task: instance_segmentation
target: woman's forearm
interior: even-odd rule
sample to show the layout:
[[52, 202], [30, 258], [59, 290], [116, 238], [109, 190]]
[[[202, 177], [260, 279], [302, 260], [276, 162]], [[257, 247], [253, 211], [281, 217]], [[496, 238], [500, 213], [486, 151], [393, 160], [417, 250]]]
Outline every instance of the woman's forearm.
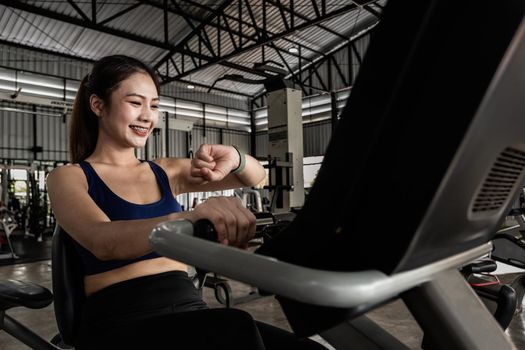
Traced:
[[85, 237], [91, 237], [91, 239], [85, 243], [85, 248], [92, 252], [99, 260], [119, 260], [132, 259], [144, 255], [151, 251], [148, 238], [154, 227], [161, 222], [187, 218], [187, 212], [179, 212], [159, 217], [147, 219], [118, 221], [102, 222], [94, 224], [92, 228], [90, 228], [91, 234], [85, 233], [79, 233]]
[[249, 155], [246, 155], [246, 164], [244, 170], [236, 174], [235, 174], [239, 180], [247, 187], [254, 186], [260, 183], [264, 179], [266, 175], [265, 171], [263, 167], [256, 159]]

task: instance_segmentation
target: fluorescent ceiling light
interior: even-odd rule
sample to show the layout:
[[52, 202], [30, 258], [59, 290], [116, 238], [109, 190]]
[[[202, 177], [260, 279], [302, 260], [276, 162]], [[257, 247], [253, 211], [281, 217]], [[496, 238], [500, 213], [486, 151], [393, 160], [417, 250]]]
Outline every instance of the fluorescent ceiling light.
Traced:
[[255, 115], [255, 119], [257, 119], [266, 118], [268, 114], [267, 113], [267, 109], [265, 108], [264, 110], [260, 110], [256, 111]]
[[302, 117], [312, 115], [323, 113], [325, 113], [331, 111], [331, 106], [322, 106], [320, 107], [315, 108], [311, 108], [304, 110], [303, 109]]
[[46, 116], [61, 117], [62, 115], [63, 114], [51, 113], [41, 112], [37, 111], [25, 110], [15, 108], [5, 107], [0, 107], [0, 110], [4, 111], [20, 113], [27, 114], [33, 114], [42, 116]]
[[212, 120], [217, 121], [226, 122], [229, 121], [225, 118], [222, 118], [214, 116], [209, 116], [209, 115], [204, 119], [208, 120]]
[[238, 118], [228, 117], [228, 121], [231, 125], [232, 123], [235, 124], [245, 125], [249, 125], [251, 124], [250, 121], [244, 120], [242, 118]]
[[189, 110], [181, 111], [182, 110], [177, 110], [177, 114], [176, 112], [175, 115], [179, 115], [189, 117], [203, 119], [202, 112]]
[[[64, 86], [62, 85], [45, 82], [32, 80], [25, 78], [19, 77], [16, 79], [7, 75], [0, 75], [0, 80], [2, 80], [12, 82], [17, 82], [23, 84], [33, 85], [42, 87], [46, 87], [55, 89], [62, 90], [64, 89]], [[65, 89], [68, 91], [77, 91], [78, 89], [66, 85]]]
[[[22, 93], [29, 94], [37, 95], [41, 96], [50, 97], [61, 99], [63, 98], [63, 94], [53, 93], [48, 91], [44, 91], [35, 89], [32, 89], [24, 87], [21, 91]], [[0, 85], [0, 89], [4, 90], [6, 87]], [[17, 99], [13, 100], [16, 101], [16, 100]]]
[[297, 47], [291, 47], [288, 49], [289, 53], [297, 54], [299, 51]]
[[159, 105], [165, 107], [174, 107], [176, 106], [174, 102], [165, 99], [161, 97], [161, 101], [160, 99]]
[[176, 99], [175, 106], [178, 110], [180, 108], [184, 109], [188, 109], [202, 112], [203, 108], [201, 103], [189, 101], [185, 101], [177, 100]]
[[250, 117], [249, 112], [238, 110], [236, 110], [228, 108], [228, 116], [233, 116], [242, 118], [246, 118], [249, 119]]

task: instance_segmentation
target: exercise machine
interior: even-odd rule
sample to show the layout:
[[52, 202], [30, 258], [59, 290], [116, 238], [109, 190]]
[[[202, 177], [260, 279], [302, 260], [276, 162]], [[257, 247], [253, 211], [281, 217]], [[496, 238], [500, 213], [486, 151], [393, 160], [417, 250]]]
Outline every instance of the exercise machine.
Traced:
[[[186, 220], [160, 224], [151, 234], [150, 240], [155, 250], [168, 257], [256, 286], [277, 296], [294, 331], [301, 336], [319, 333], [337, 349], [402, 349], [406, 347], [365, 316], [366, 312], [397, 298], [402, 298], [424, 332], [428, 349], [514, 349], [498, 323], [481, 302], [459, 271], [461, 267], [491, 252], [493, 237], [523, 186], [525, 179], [525, 99], [525, 23], [525, 2], [516, 0], [495, 7], [487, 1], [434, 0], [411, 2], [388, 2], [371, 42], [349, 100], [330, 142], [317, 178], [305, 204], [292, 222], [270, 241], [262, 245], [255, 254], [194, 237], [194, 226]], [[376, 219], [376, 199], [383, 194], [385, 182], [396, 203], [381, 218], [398, 227], [394, 233], [369, 224]], [[72, 296], [56, 291], [55, 302], [61, 304]], [[334, 192], [340, 193], [338, 202], [325, 199]], [[67, 278], [61, 283], [54, 283], [58, 289], [69, 283]], [[350, 163], [353, 171], [345, 171]], [[64, 264], [55, 267], [72, 267]]]
[[[193, 237], [193, 226], [186, 221], [163, 223], [156, 228], [150, 238], [155, 250], [164, 255], [220, 274], [276, 294], [294, 331], [302, 336], [319, 333], [338, 349], [363, 348], [404, 348], [392, 336], [364, 316], [366, 312], [397, 298], [402, 298], [425, 333], [425, 347], [435, 349], [511, 349], [515, 348], [459, 271], [461, 267], [492, 251], [491, 241], [523, 186], [525, 171], [524, 101], [525, 81], [523, 66], [525, 59], [525, 3], [513, 0], [498, 8], [472, 1], [388, 2], [371, 42], [346, 107], [332, 137], [316, 181], [304, 206], [290, 225], [253, 254]], [[381, 218], [398, 227], [395, 234], [370, 224], [376, 220], [375, 199], [383, 194], [385, 183], [396, 202]], [[338, 192], [338, 201], [327, 201], [327, 195]]]
[[[522, 188], [517, 205], [512, 208], [507, 216], [507, 221], [516, 223], [498, 230], [492, 241], [493, 248], [488, 256], [465, 266], [461, 270], [467, 280], [480, 297], [490, 311], [494, 314], [496, 319], [504, 330], [508, 327], [514, 315], [522, 311], [522, 304], [525, 291], [525, 241], [524, 237], [525, 229], [524, 213], [525, 192]], [[512, 273], [498, 274], [498, 262], [520, 269], [522, 271]]]
[[11, 240], [11, 235], [17, 227], [16, 218], [14, 213], [10, 211], [5, 207], [0, 207], [0, 239], [6, 242], [9, 250], [7, 251], [2, 248], [3, 244], [0, 244], [1, 249], [0, 252], [0, 260], [7, 259], [17, 259], [18, 257], [13, 248]]

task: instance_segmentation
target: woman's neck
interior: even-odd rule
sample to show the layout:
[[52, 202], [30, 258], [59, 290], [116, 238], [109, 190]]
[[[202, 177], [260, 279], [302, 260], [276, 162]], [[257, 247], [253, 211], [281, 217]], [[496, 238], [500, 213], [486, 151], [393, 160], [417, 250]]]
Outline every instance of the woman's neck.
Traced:
[[89, 161], [94, 162], [114, 165], [125, 166], [137, 165], [139, 162], [135, 155], [134, 148], [120, 148], [112, 147], [107, 144], [97, 144], [95, 150], [88, 158]]

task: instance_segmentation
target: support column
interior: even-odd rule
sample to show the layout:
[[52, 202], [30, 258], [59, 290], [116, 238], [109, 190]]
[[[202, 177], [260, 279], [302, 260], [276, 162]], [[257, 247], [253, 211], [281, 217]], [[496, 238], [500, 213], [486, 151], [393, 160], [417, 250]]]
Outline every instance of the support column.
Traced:
[[[271, 169], [272, 178], [271, 183], [278, 186], [287, 185], [292, 185], [290, 189], [282, 191], [282, 199], [279, 197], [277, 204], [274, 208], [274, 212], [286, 212], [295, 207], [302, 207], [304, 203], [303, 151], [302, 97], [301, 90], [287, 87], [268, 92], [268, 122], [269, 154], [271, 158], [277, 160], [277, 166], [280, 163], [284, 166]], [[288, 168], [285, 163], [291, 162], [292, 166]], [[290, 153], [292, 154], [292, 159], [287, 159]]]

